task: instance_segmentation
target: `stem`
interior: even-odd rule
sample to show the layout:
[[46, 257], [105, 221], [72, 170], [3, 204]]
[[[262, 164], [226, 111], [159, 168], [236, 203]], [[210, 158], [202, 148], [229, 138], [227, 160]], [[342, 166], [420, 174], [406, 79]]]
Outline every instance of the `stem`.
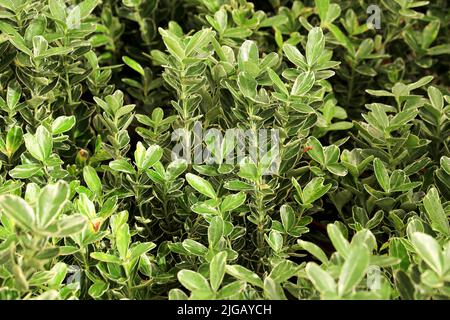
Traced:
[[258, 220], [257, 239], [257, 243], [258, 247], [257, 250], [261, 253], [261, 257], [262, 255], [264, 244], [264, 227], [266, 216], [266, 211], [264, 205], [264, 196], [261, 192], [261, 189], [262, 179], [259, 180], [255, 188], [255, 199], [259, 218]]
[[146, 287], [152, 284], [153, 284], [153, 279], [150, 279], [138, 285], [136, 285], [130, 288], [131, 289], [141, 289]]
[[89, 271], [89, 265], [87, 257], [89, 254], [88, 247], [85, 247], [85, 252], [86, 253], [82, 254], [83, 258], [83, 263], [86, 271]]
[[349, 81], [349, 86], [347, 96], [347, 105], [349, 105], [350, 104], [350, 100], [353, 94], [354, 86], [354, 81], [355, 71], [355, 67], [354, 69], [352, 65], [351, 70], [351, 77]]

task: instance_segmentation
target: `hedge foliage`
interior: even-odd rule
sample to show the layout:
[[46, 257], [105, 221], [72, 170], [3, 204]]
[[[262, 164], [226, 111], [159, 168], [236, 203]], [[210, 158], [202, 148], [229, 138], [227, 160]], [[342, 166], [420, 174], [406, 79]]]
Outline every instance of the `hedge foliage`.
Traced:
[[[339, 1], [151, 0], [0, 0], [0, 299], [446, 299], [450, 297], [450, 72], [449, 12], [447, 1], [379, 0]], [[220, 141], [206, 138], [203, 144], [216, 161], [201, 163], [173, 158], [173, 133], [180, 129], [192, 132], [197, 123], [220, 132], [237, 128], [255, 134], [262, 129], [279, 133], [277, 172], [265, 174], [276, 156], [273, 147], [262, 156], [231, 163], [225, 161], [236, 142], [226, 137]]]

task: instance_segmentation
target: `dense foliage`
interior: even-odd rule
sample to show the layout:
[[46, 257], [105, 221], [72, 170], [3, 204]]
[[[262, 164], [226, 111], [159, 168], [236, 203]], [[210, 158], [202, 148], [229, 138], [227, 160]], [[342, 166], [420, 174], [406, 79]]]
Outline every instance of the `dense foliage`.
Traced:
[[[381, 0], [342, 1], [149, 0], [0, 0], [0, 299], [450, 299], [450, 71], [449, 12], [447, 1]], [[172, 158], [174, 132], [179, 128], [191, 132], [199, 121], [205, 129], [224, 130], [238, 128], [256, 134], [260, 128], [279, 132], [277, 172], [265, 174], [275, 157], [273, 148], [261, 157], [230, 163], [225, 160], [235, 146], [235, 141], [204, 139], [203, 144], [216, 161], [201, 164]], [[379, 26], [366, 22], [379, 8]]]

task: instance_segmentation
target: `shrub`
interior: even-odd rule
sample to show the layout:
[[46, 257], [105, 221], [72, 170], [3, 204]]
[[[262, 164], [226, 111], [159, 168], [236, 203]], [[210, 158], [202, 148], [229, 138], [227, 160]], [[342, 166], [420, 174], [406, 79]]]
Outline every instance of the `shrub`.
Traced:
[[[449, 19], [446, 1], [305, 1], [185, 0], [181, 1], [103, 0], [0, 0], [0, 299], [444, 299], [450, 297], [450, 170]], [[266, 143], [261, 132], [274, 139]]]

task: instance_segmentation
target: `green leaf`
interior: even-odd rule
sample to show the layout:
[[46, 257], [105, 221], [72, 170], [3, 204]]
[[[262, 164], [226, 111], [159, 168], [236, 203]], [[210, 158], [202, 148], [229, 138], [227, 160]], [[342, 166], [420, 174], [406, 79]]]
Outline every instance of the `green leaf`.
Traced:
[[216, 216], [211, 219], [210, 225], [208, 229], [208, 240], [209, 244], [211, 247], [215, 247], [217, 245], [221, 238], [223, 234], [223, 228], [224, 228], [223, 224], [223, 220], [220, 216]]
[[79, 211], [81, 213], [87, 217], [91, 220], [96, 218], [96, 212], [94, 203], [91, 201], [85, 193], [81, 193], [78, 200], [76, 203]]
[[244, 158], [243, 161], [241, 161], [239, 170], [238, 175], [239, 177], [250, 180], [251, 181], [257, 181], [258, 177], [258, 170], [255, 164], [248, 158]]
[[382, 106], [378, 104], [374, 104], [371, 108], [371, 112], [369, 113], [369, 117], [365, 118], [363, 114], [363, 116], [369, 123], [375, 127], [381, 129], [379, 130], [385, 131], [389, 126], [389, 119], [386, 113], [386, 111]]
[[244, 281], [235, 281], [226, 285], [219, 290], [218, 295], [217, 295], [219, 299], [227, 299], [240, 294], [246, 287], [246, 282]]
[[347, 175], [348, 172], [344, 165], [336, 163], [332, 163], [334, 164], [329, 164], [326, 166], [327, 170], [331, 172], [333, 174], [339, 176], [343, 176]]
[[201, 50], [211, 42], [212, 34], [210, 27], [209, 29], [203, 29], [195, 33], [190, 39], [186, 47], [185, 53], [187, 56], [191, 56], [191, 53], [196, 52], [200, 49]]
[[316, 288], [322, 293], [329, 292], [336, 292], [336, 284], [333, 278], [325, 271], [321, 268], [314, 262], [311, 262], [307, 264], [305, 269], [308, 277]]
[[52, 13], [52, 18], [55, 18], [61, 21], [65, 21], [66, 19], [66, 8], [62, 0], [49, 0], [48, 2], [50, 9], [51, 15]]
[[301, 240], [298, 240], [298, 244], [302, 247], [301, 248], [307, 251], [324, 264], [328, 264], [328, 259], [326, 255], [320, 247], [315, 244], [314, 243]]
[[33, 55], [31, 51], [26, 45], [26, 44], [22, 36], [11, 26], [7, 23], [2, 21], [0, 21], [0, 31], [6, 35], [6, 39], [7, 39], [19, 50], [31, 57]]
[[129, 250], [128, 249], [131, 242], [131, 236], [128, 224], [124, 223], [118, 228], [116, 236], [116, 241], [117, 249], [119, 252], [120, 257], [122, 260], [126, 260], [128, 258], [128, 254]]
[[337, 26], [333, 24], [328, 24], [328, 28], [339, 43], [344, 47], [345, 47], [351, 56], [355, 56], [355, 50], [349, 38], [345, 36], [345, 35]]
[[352, 247], [348, 256], [346, 259], [341, 271], [338, 284], [338, 293], [341, 297], [347, 294], [355, 288], [364, 277], [366, 273], [367, 268], [369, 267], [370, 255], [368, 248], [364, 245], [359, 244]]
[[190, 253], [194, 255], [200, 256], [204, 256], [207, 254], [208, 250], [204, 245], [194, 240], [190, 239], [185, 239], [182, 243], [183, 248], [185, 249]]
[[445, 156], [442, 156], [440, 160], [440, 164], [443, 170], [449, 175], [450, 175], [450, 158]]
[[432, 106], [437, 110], [441, 111], [443, 108], [444, 103], [443, 102], [443, 96], [440, 90], [435, 87], [431, 86], [429, 86], [427, 91]]
[[175, 57], [177, 60], [181, 62], [185, 57], [185, 51], [181, 43], [180, 39], [179, 39], [172, 34], [165, 30], [159, 27], [159, 31], [162, 36], [162, 37], [167, 49], [171, 55]]
[[132, 247], [130, 251], [131, 251], [130, 256], [130, 260], [132, 260], [141, 256], [141, 255], [146, 253], [156, 247], [156, 244], [152, 242], [147, 242], [143, 243], [140, 243]]
[[440, 55], [450, 54], [450, 44], [446, 43], [448, 44], [445, 44], [437, 45], [427, 49], [427, 54], [431, 56]]
[[16, 166], [15, 168], [9, 171], [9, 175], [13, 178], [18, 179], [27, 179], [33, 176], [39, 172], [42, 168], [41, 164], [35, 163], [31, 163], [29, 164], [25, 164]]
[[402, 270], [397, 270], [394, 274], [394, 282], [399, 292], [400, 296], [403, 300], [414, 300], [414, 295], [415, 289], [413, 284], [410, 278], [407, 273]]
[[264, 294], [267, 299], [272, 300], [286, 300], [286, 295], [285, 297], [284, 291], [281, 285], [273, 280], [272, 278], [268, 277], [267, 276], [264, 280]]
[[188, 297], [182, 290], [178, 289], [171, 289], [169, 292], [169, 297], [168, 295], [169, 300], [188, 300]]
[[240, 72], [238, 76], [238, 85], [240, 90], [244, 96], [251, 99], [255, 99], [257, 95], [257, 84], [256, 80], [247, 73], [245, 72]]
[[412, 235], [412, 243], [415, 249], [418, 254], [438, 275], [442, 276], [445, 269], [444, 266], [444, 258], [442, 254], [441, 249], [439, 244], [434, 238], [427, 234], [419, 232], [414, 232]]
[[92, 298], [96, 299], [100, 298], [107, 292], [109, 288], [109, 284], [101, 280], [96, 280], [89, 288], [88, 293]]
[[323, 148], [319, 140], [313, 136], [311, 136], [308, 140], [306, 144], [306, 145], [309, 149], [308, 154], [311, 158], [317, 162], [322, 165], [325, 165], [325, 157]]
[[296, 47], [290, 44], [286, 43], [283, 46], [283, 51], [287, 58], [298, 67], [304, 71], [308, 70], [308, 66], [303, 55], [301, 53]]
[[439, 232], [445, 235], [450, 236], [450, 230], [449, 221], [447, 216], [444, 211], [443, 207], [440, 200], [438, 192], [436, 188], [432, 187], [428, 192], [424, 198], [423, 203], [427, 214], [431, 222], [431, 226], [434, 230]]
[[217, 291], [219, 288], [222, 282], [225, 272], [227, 253], [224, 251], [217, 253], [213, 258], [210, 263], [210, 281], [213, 291]]
[[348, 256], [350, 248], [350, 245], [347, 239], [346, 240], [342, 234], [342, 233], [337, 225], [333, 224], [328, 224], [327, 227], [327, 232], [334, 247], [342, 257], [346, 258]]
[[337, 164], [337, 163], [339, 159], [340, 151], [338, 146], [335, 145], [331, 145], [324, 148], [323, 148], [325, 159], [325, 164], [328, 165], [332, 165]]
[[355, 58], [359, 60], [362, 60], [367, 58], [373, 50], [374, 48], [374, 43], [372, 39], [366, 39], [362, 41], [362, 42], [359, 46], [357, 52], [356, 50]]
[[52, 126], [52, 131], [53, 135], [55, 135], [63, 133], [68, 131], [72, 129], [76, 122], [76, 120], [75, 116], [68, 116], [70, 117], [64, 116], [60, 116], [53, 121]]
[[47, 58], [53, 56], [58, 56], [67, 54], [73, 51], [73, 48], [69, 47], [54, 47], [50, 48], [43, 53], [42, 53], [35, 57], [39, 59], [43, 58]]
[[215, 24], [217, 28], [216, 29], [221, 33], [223, 33], [227, 28], [228, 15], [227, 11], [221, 8], [221, 9], [216, 12], [215, 11], [213, 23]]
[[381, 160], [377, 158], [375, 158], [373, 162], [374, 166], [375, 175], [378, 182], [385, 192], [389, 193], [390, 191], [390, 178], [386, 168]]
[[431, 270], [426, 270], [425, 272], [421, 274], [421, 282], [428, 286], [429, 287], [433, 288], [437, 288], [442, 287], [443, 283], [439, 276], [434, 272]]
[[60, 181], [55, 184], [48, 185], [41, 190], [39, 197], [37, 209], [37, 224], [40, 228], [45, 229], [54, 221], [56, 220], [61, 213], [66, 203], [69, 198], [70, 192], [69, 186], [65, 181]]
[[211, 289], [208, 282], [206, 278], [205, 278], [199, 273], [189, 270], [182, 270], [178, 272], [177, 277], [180, 282], [184, 287], [193, 292], [198, 291], [209, 293], [211, 292]]
[[41, 250], [36, 253], [35, 258], [43, 261], [48, 260], [55, 258], [59, 255], [59, 248], [57, 247], [49, 247]]
[[266, 17], [263, 21], [262, 20], [259, 26], [262, 27], [274, 27], [281, 26], [289, 22], [289, 19], [284, 15], [277, 15], [270, 17]]
[[224, 187], [225, 188], [229, 190], [236, 191], [248, 191], [253, 190], [253, 185], [249, 183], [244, 182], [239, 180], [232, 180], [225, 182]]
[[134, 167], [127, 161], [123, 159], [120, 159], [112, 161], [109, 164], [109, 166], [112, 170], [116, 171], [130, 174], [134, 174], [136, 173]]
[[32, 208], [26, 201], [19, 197], [14, 195], [0, 195], [0, 208], [5, 215], [14, 221], [18, 224], [23, 228], [27, 230], [33, 229], [35, 225], [35, 216], [34, 212]]
[[71, 30], [72, 29], [76, 29], [80, 28], [81, 22], [80, 11], [80, 7], [77, 5], [78, 6], [70, 7], [67, 9], [68, 13], [66, 19], [66, 23], [67, 29]]
[[285, 204], [281, 206], [280, 211], [280, 215], [282, 223], [283, 226], [285, 231], [289, 231], [290, 230], [294, 227], [296, 222], [296, 218], [294, 212], [294, 211], [290, 205]]
[[65, 263], [59, 262], [52, 267], [51, 271], [52, 275], [52, 279], [48, 282], [49, 287], [52, 288], [59, 288], [63, 282], [66, 278], [68, 269], [68, 267]]
[[141, 4], [142, 0], [122, 0], [123, 4], [129, 7], [137, 7]]
[[396, 265], [400, 263], [401, 261], [401, 259], [394, 257], [386, 255], [383, 255], [377, 256], [374, 255], [370, 257], [370, 265], [374, 265], [382, 267], [386, 267]]
[[324, 22], [326, 21], [326, 18], [328, 11], [330, 3], [330, 1], [328, 0], [316, 0], [315, 2], [317, 10], [318, 13], [321, 21]]
[[243, 27], [232, 27], [226, 29], [223, 34], [224, 37], [242, 39], [244, 39], [252, 34], [252, 32], [250, 29]]
[[53, 146], [52, 137], [51, 133], [43, 126], [39, 126], [37, 130], [35, 135], [31, 135], [29, 132], [24, 135], [25, 145], [27, 149], [34, 158], [43, 162], [49, 158], [51, 154]]
[[34, 36], [32, 41], [33, 43], [33, 53], [34, 57], [38, 57], [46, 52], [48, 48], [48, 43], [46, 39], [42, 36], [38, 35], [39, 36]]
[[433, 76], [427, 76], [423, 77], [417, 81], [413, 83], [407, 85], [409, 91], [411, 91], [424, 86], [433, 80]]
[[81, 215], [77, 214], [75, 215], [67, 216], [58, 220], [54, 222], [46, 228], [45, 232], [55, 237], [66, 237], [74, 235], [83, 231], [83, 230], [87, 225], [87, 219]]
[[22, 128], [18, 126], [15, 126], [9, 130], [6, 136], [6, 143], [5, 147], [6, 147], [7, 156], [10, 157], [16, 152], [22, 143], [23, 133]]
[[311, 89], [314, 85], [315, 81], [315, 77], [313, 72], [312, 71], [308, 71], [300, 74], [296, 79], [291, 90], [291, 95], [299, 96], [303, 96], [311, 90]]
[[239, 192], [239, 193], [228, 195], [224, 197], [220, 206], [220, 211], [223, 212], [233, 211], [234, 209], [238, 208], [245, 202], [246, 198], [246, 194], [243, 192]]
[[332, 185], [328, 184], [324, 185], [324, 178], [320, 177], [315, 177], [307, 184], [303, 190], [301, 197], [303, 204], [311, 204], [313, 203], [327, 193], [330, 189]]
[[248, 73], [249, 77], [256, 77], [259, 72], [258, 61], [259, 63], [259, 53], [258, 48], [255, 42], [251, 40], [245, 40], [241, 46], [239, 50], [238, 57], [238, 63], [240, 71]]
[[269, 76], [272, 81], [275, 88], [282, 92], [284, 95], [289, 96], [289, 92], [284, 84], [280, 78], [272, 69], [268, 68], [267, 71]]
[[262, 281], [258, 276], [257, 274], [242, 266], [238, 265], [227, 265], [226, 268], [226, 272], [232, 276], [240, 280], [243, 280], [258, 287], [263, 288], [264, 286], [263, 282]]
[[326, 25], [329, 25], [340, 16], [341, 12], [341, 8], [338, 3], [334, 3], [330, 4], [325, 20], [326, 21]]
[[123, 56], [122, 59], [125, 63], [126, 64], [131, 68], [136, 71], [143, 76], [145, 76], [145, 72], [141, 65], [138, 62], [127, 56]]
[[403, 126], [414, 119], [418, 113], [418, 109], [406, 109], [395, 115], [390, 121], [389, 127], [391, 130], [399, 128]]
[[96, 7], [99, 1], [100, 0], [85, 0], [79, 4], [80, 12], [80, 18], [83, 19], [87, 18]]
[[183, 173], [187, 168], [187, 164], [186, 160], [181, 159], [177, 159], [169, 164], [167, 168], [167, 176], [169, 179], [167, 180], [173, 180]]
[[85, 182], [88, 187], [95, 195], [100, 196], [102, 195], [102, 191], [103, 187], [100, 179], [98, 175], [96, 170], [90, 166], [85, 166], [83, 169], [83, 178]]
[[196, 213], [200, 214], [215, 215], [219, 214], [219, 213], [216, 208], [203, 202], [198, 202], [191, 206], [191, 210]]
[[140, 168], [145, 170], [151, 167], [157, 163], [162, 158], [163, 154], [163, 150], [160, 146], [156, 145], [152, 145], [146, 150], [144, 158]]
[[282, 283], [288, 280], [292, 277], [296, 275], [299, 269], [299, 267], [293, 262], [288, 260], [284, 260], [276, 264], [273, 268], [269, 276], [273, 280], [278, 283]]
[[216, 193], [211, 184], [206, 180], [196, 175], [189, 173], [186, 174], [186, 179], [191, 186], [196, 190], [202, 194], [212, 199], [216, 199], [217, 197]]
[[19, 102], [22, 93], [22, 89], [20, 85], [15, 81], [12, 81], [8, 83], [6, 99], [7, 105], [10, 110], [14, 110]]
[[432, 21], [423, 29], [422, 34], [421, 48], [423, 49], [427, 49], [433, 42], [436, 38], [439, 32], [440, 26], [440, 22], [439, 20], [435, 20], [433, 21]]
[[388, 91], [384, 90], [376, 90], [366, 89], [365, 91], [371, 95], [375, 96], [384, 97], [393, 97], [396, 96], [392, 93]]
[[139, 141], [136, 146], [136, 149], [134, 153], [134, 157], [136, 165], [140, 170], [144, 169], [145, 156], [146, 150], [143, 144]]
[[377, 250], [377, 244], [376, 239], [374, 235], [370, 230], [366, 229], [361, 229], [353, 235], [351, 242], [351, 247], [355, 245], [364, 244], [365, 244], [369, 251]]
[[306, 46], [306, 59], [309, 66], [312, 67], [323, 53], [325, 45], [325, 41], [322, 30], [318, 26], [309, 31], [308, 38]]
[[277, 231], [275, 230], [271, 230], [268, 237], [265, 234], [265, 238], [270, 247], [276, 252], [280, 252], [283, 246], [283, 238], [281, 234]]
[[12, 11], [12, 12], [16, 12], [15, 11], [17, 7], [20, 3], [21, 2], [16, 3], [15, 1], [11, 0], [0, 0], [0, 5]]
[[116, 256], [109, 254], [101, 252], [92, 252], [90, 255], [92, 258], [97, 260], [109, 263], [120, 264], [122, 263], [120, 259]]

